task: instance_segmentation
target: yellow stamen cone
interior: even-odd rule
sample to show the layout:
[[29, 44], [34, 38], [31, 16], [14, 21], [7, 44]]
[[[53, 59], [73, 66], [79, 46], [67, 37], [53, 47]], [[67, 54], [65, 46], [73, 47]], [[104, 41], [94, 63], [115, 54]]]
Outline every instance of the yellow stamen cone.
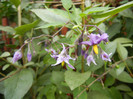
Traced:
[[64, 61], [61, 63], [62, 67], [66, 64], [65, 63]]
[[93, 45], [93, 49], [96, 55], [97, 53], [98, 55], [98, 46], [97, 45]]

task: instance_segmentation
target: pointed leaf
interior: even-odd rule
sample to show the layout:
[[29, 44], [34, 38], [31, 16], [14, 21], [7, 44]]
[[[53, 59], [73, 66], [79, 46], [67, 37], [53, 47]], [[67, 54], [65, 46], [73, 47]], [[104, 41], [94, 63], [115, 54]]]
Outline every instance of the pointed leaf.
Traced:
[[27, 31], [29, 31], [36, 26], [39, 22], [39, 20], [35, 21], [32, 23], [20, 26], [20, 27], [15, 28], [16, 34], [20, 35], [24, 35]]
[[4, 52], [0, 57], [6, 57], [10, 56], [10, 53], [8, 52]]
[[10, 0], [10, 2], [12, 2], [16, 7], [17, 8], [20, 4], [21, 3], [20, 0]]
[[56, 24], [55, 23], [59, 25], [60, 24], [61, 25], [67, 23], [69, 20], [63, 15], [67, 15], [65, 11], [61, 10], [46, 9], [45, 9], [35, 9], [31, 10], [33, 12], [41, 19], [45, 22], [52, 23]]
[[97, 18], [108, 17], [106, 16], [112, 15], [112, 16], [124, 10], [133, 6], [133, 1], [129, 2], [118, 7], [114, 9], [101, 13], [93, 15], [91, 15], [92, 17]]
[[119, 43], [118, 42], [117, 51], [120, 56], [120, 58], [124, 59], [127, 58], [128, 54], [128, 52], [126, 48], [124, 47]]
[[[25, 94], [27, 93], [31, 86], [33, 81], [33, 77], [31, 71], [27, 69], [24, 69], [20, 71], [20, 72], [13, 76], [9, 78], [4, 81], [5, 89], [4, 93], [5, 99], [22, 99]], [[9, 76], [11, 74], [10, 72]]]
[[120, 81], [128, 83], [133, 83], [133, 79], [128, 73], [124, 71], [119, 75], [116, 74], [115, 70], [112, 70], [108, 73], [111, 75], [115, 78], [119, 80]]
[[70, 9], [72, 5], [72, 1], [70, 0], [61, 0], [62, 3], [64, 8], [67, 10], [69, 10], [69, 7]]
[[0, 26], [0, 30], [7, 32], [14, 33], [15, 32], [13, 28], [9, 26]]
[[90, 76], [91, 72], [89, 71], [84, 73], [80, 73], [72, 71], [66, 71], [65, 74], [65, 80], [68, 85], [70, 88], [72, 90], [78, 87], [84, 83]]

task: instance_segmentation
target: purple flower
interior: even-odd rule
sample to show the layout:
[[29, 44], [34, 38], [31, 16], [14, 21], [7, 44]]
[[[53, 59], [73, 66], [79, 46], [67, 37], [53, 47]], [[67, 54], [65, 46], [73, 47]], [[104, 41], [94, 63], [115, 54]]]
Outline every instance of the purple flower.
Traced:
[[63, 43], [62, 42], [63, 49], [59, 55], [54, 55], [54, 57], [57, 57], [57, 62], [56, 63], [51, 65], [51, 66], [55, 66], [63, 62], [67, 63], [70, 68], [75, 69], [69, 62], [69, 59], [75, 60], [76, 59], [72, 58], [68, 55], [67, 54], [66, 49]]
[[92, 62], [96, 65], [97, 65], [92, 55], [89, 55], [87, 58], [87, 64], [89, 67], [91, 62]]
[[27, 58], [29, 63], [30, 62], [32, 58], [32, 54], [31, 53], [27, 53]]
[[108, 57], [110, 57], [112, 53], [109, 54], [109, 56], [106, 52], [102, 52], [101, 56], [102, 60], [109, 61], [111, 62], [110, 58]]
[[101, 40], [104, 40], [102, 41], [108, 42], [108, 37], [109, 37], [107, 33], [103, 33], [101, 36]]
[[51, 53], [51, 57], [55, 59], [59, 58], [57, 56], [58, 53], [52, 48], [48, 49], [50, 50], [46, 49], [45, 50], [50, 53]]
[[31, 50], [30, 49], [30, 45], [28, 43], [28, 49], [27, 56], [28, 62], [30, 62], [32, 58]]
[[20, 59], [22, 58], [22, 54], [19, 49], [18, 51], [16, 51], [14, 55], [12, 60], [13, 62], [14, 63]]
[[91, 33], [88, 37], [91, 39], [88, 41], [84, 41], [80, 43], [82, 44], [86, 44], [90, 46], [99, 44], [101, 42], [101, 38], [100, 34], [95, 34]]

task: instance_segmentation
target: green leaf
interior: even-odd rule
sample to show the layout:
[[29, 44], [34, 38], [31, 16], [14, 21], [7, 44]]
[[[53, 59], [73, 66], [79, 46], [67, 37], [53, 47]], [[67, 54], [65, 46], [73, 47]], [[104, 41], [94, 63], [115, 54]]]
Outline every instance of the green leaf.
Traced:
[[108, 33], [109, 37], [109, 39], [110, 39], [117, 34], [121, 32], [120, 30], [122, 25], [121, 24], [120, 22], [117, 22], [113, 24], [108, 28], [109, 29], [105, 32]]
[[111, 8], [109, 7], [93, 7], [89, 9], [85, 10], [87, 11], [82, 12], [86, 15], [93, 13], [105, 11]]
[[4, 65], [2, 69], [3, 71], [7, 69], [10, 65], [11, 64], [7, 64], [5, 65]]
[[51, 73], [49, 72], [50, 73], [46, 73], [40, 76], [37, 80], [37, 84], [38, 86], [43, 85], [47, 85], [51, 83], [50, 79], [51, 77]]
[[112, 99], [123, 99], [121, 94], [115, 87], [111, 87], [109, 90], [110, 95]]
[[123, 72], [125, 68], [125, 64], [123, 63], [119, 64], [119, 67], [117, 68], [115, 68], [116, 74], [119, 75]]
[[69, 7], [70, 9], [72, 5], [72, 1], [70, 0], [61, 0], [62, 3], [64, 8], [67, 10], [69, 10]]
[[111, 75], [115, 78], [119, 80], [120, 81], [128, 83], [133, 83], [133, 79], [128, 73], [124, 71], [119, 75], [118, 76], [113, 68], [109, 73]]
[[90, 91], [88, 94], [88, 99], [110, 99], [110, 98], [106, 96], [106, 95], [101, 92], [97, 91]]
[[115, 88], [121, 91], [132, 91], [130, 87], [124, 84], [122, 84], [115, 87]]
[[41, 19], [45, 22], [57, 24], [60, 25], [58, 24], [63, 25], [69, 21], [67, 17], [68, 16], [66, 11], [61, 10], [57, 9], [59, 10], [55, 9], [57, 10], [51, 9], [35, 9], [31, 10], [33, 12]]
[[8, 52], [4, 52], [0, 57], [6, 57], [10, 56], [10, 53]]
[[128, 54], [128, 52], [126, 48], [124, 47], [119, 43], [118, 42], [117, 51], [120, 56], [120, 58], [125, 59], [127, 58]]
[[107, 87], [113, 85], [115, 82], [115, 78], [110, 75], [107, 75], [106, 78], [104, 85], [105, 83], [105, 87]]
[[[75, 89], [73, 91], [74, 99], [84, 88], [83, 87], [79, 87]], [[85, 91], [77, 98], [80, 99], [88, 99], [87, 96], [87, 92]]]
[[112, 16], [124, 10], [133, 6], [133, 1], [129, 2], [118, 7], [114, 9], [101, 13], [93, 15], [91, 15], [92, 17], [97, 18], [108, 17], [106, 16], [112, 15]]
[[60, 71], [53, 71], [52, 74], [51, 81], [55, 84], [60, 84], [63, 80], [64, 82], [64, 73]]
[[[20, 72], [13, 76], [9, 78], [4, 81], [5, 89], [4, 93], [5, 99], [22, 99], [25, 94], [27, 93], [31, 86], [33, 81], [33, 77], [31, 71], [27, 69], [24, 69], [20, 71]], [[11, 74], [14, 72], [10, 73]]]
[[21, 3], [20, 0], [10, 0], [10, 2], [12, 2], [16, 7], [17, 8], [20, 4]]
[[29, 31], [36, 26], [39, 22], [39, 20], [38, 20], [36, 21], [35, 21], [32, 23], [20, 26], [20, 27], [15, 28], [16, 33], [14, 34], [23, 35], [27, 32]]
[[21, 3], [21, 10], [22, 10], [27, 7], [30, 3], [28, 0], [22, 0]]
[[36, 64], [33, 62], [29, 62], [24, 65], [25, 66], [30, 66]]
[[129, 96], [133, 97], [133, 91], [126, 94], [130, 95]]
[[109, 54], [112, 53], [111, 58], [113, 56], [116, 51], [117, 43], [113, 41], [114, 42], [109, 42], [105, 47], [105, 52]]
[[4, 90], [5, 88], [3, 80], [1, 83], [0, 81], [0, 93], [3, 94], [4, 94]]
[[0, 26], [0, 30], [7, 32], [14, 33], [15, 32], [13, 28], [9, 26]]
[[119, 13], [121, 15], [125, 17], [132, 18], [133, 18], [133, 13], [131, 9], [127, 9]]
[[65, 74], [65, 80], [68, 85], [69, 86], [71, 90], [73, 90], [81, 85], [90, 77], [91, 73], [90, 71], [84, 73], [80, 73], [72, 71], [66, 71]]
[[[99, 90], [103, 89], [102, 84], [100, 82], [96, 82], [92, 84], [89, 88], [90, 90], [94, 90], [101, 91]], [[96, 79], [92, 77], [90, 77], [86, 82], [87, 86], [88, 85], [94, 81]]]
[[130, 39], [126, 38], [118, 38], [114, 40], [115, 42], [120, 43], [131, 43], [132, 41]]

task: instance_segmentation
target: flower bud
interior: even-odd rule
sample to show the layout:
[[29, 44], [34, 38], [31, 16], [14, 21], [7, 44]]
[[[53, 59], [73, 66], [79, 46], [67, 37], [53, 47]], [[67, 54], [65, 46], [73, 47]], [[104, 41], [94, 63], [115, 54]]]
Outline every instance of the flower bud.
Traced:
[[19, 49], [18, 51], [16, 51], [13, 57], [12, 62], [14, 63], [18, 60], [22, 58], [22, 54]]

